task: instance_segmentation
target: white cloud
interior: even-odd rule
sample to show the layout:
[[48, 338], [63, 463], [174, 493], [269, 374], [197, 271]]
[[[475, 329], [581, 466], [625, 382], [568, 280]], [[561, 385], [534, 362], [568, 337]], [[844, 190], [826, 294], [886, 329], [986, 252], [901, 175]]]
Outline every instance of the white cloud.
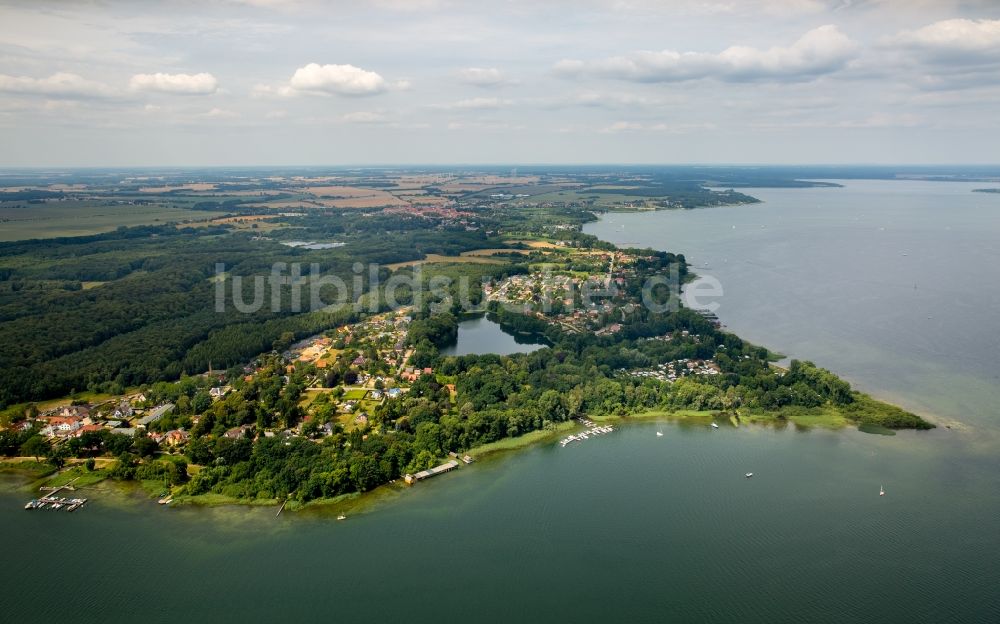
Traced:
[[318, 93], [348, 95], [366, 95], [380, 93], [387, 88], [386, 82], [382, 76], [375, 72], [369, 71], [347, 64], [343, 65], [335, 64], [320, 65], [316, 63], [311, 63], [303, 67], [297, 69], [291, 79], [289, 86], [298, 91]]
[[458, 71], [458, 77], [460, 81], [470, 85], [482, 87], [492, 87], [507, 84], [509, 81], [499, 69], [495, 68], [468, 67]]
[[266, 84], [258, 84], [253, 87], [251, 94], [251, 97], [257, 98], [266, 97], [291, 97], [296, 95], [296, 91], [287, 85], [274, 87]]
[[732, 46], [717, 54], [696, 52], [658, 51], [643, 51], [590, 63], [578, 60], [564, 60], [556, 64], [555, 71], [565, 75], [594, 75], [638, 82], [675, 82], [708, 78], [731, 82], [772, 81], [798, 81], [807, 80], [842, 69], [857, 53], [859, 46], [833, 25], [825, 25], [807, 32], [790, 46], [761, 49], [744, 46]]
[[889, 41], [890, 43], [919, 53], [925, 61], [948, 63], [991, 63], [1000, 61], [1000, 20], [949, 19], [931, 24], [913, 31], [903, 31]]
[[451, 110], [489, 110], [503, 108], [510, 105], [509, 101], [494, 97], [477, 97], [475, 98], [464, 99], [442, 107]]
[[86, 79], [76, 74], [60, 72], [45, 78], [35, 78], [0, 74], [0, 92], [68, 98], [99, 98], [112, 97], [118, 93], [109, 86], [102, 83]]
[[209, 95], [218, 91], [218, 81], [211, 73], [180, 74], [154, 73], [156, 74], [135, 74], [130, 81], [130, 88], [137, 91], [149, 91], [172, 94], [185, 95]]

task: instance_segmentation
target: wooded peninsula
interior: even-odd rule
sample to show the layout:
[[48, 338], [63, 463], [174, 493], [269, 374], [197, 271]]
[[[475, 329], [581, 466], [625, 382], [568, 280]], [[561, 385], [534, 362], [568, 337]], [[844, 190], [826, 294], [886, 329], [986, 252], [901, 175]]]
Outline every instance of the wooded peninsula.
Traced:
[[[104, 479], [142, 482], [152, 494], [180, 502], [308, 503], [363, 492], [529, 433], [566, 431], [574, 419], [627, 419], [649, 416], [801, 426], [858, 426], [874, 431], [933, 426], [911, 413], [855, 392], [845, 380], [807, 361], [777, 367], [777, 356], [726, 331], [713, 315], [683, 307], [679, 288], [692, 278], [683, 254], [645, 249], [620, 249], [581, 232], [581, 226], [606, 210], [686, 209], [757, 201], [733, 190], [711, 190], [718, 177], [697, 182], [682, 176], [596, 171], [379, 171], [364, 172], [230, 172], [92, 173], [69, 179], [12, 178], [0, 193], [0, 212], [7, 218], [85, 219], [103, 208], [127, 206], [150, 221], [94, 233], [0, 242], [0, 450], [10, 465], [91, 483]], [[546, 345], [528, 353], [448, 356], [463, 317], [484, 313], [511, 335], [532, 336]], [[327, 279], [295, 278], [292, 267], [312, 267]], [[304, 308], [295, 301], [331, 301], [335, 290], [346, 303]], [[254, 310], [240, 304], [257, 299], [262, 283], [270, 288]], [[733, 187], [755, 183], [729, 175], [723, 178]], [[770, 182], [788, 187], [802, 183], [791, 178]]]

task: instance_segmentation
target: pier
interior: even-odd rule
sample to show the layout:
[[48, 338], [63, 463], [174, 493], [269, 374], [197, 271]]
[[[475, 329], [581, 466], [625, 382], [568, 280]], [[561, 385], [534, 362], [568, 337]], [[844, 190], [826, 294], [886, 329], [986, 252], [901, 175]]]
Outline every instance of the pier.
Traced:
[[49, 491], [49, 493], [39, 498], [29, 501], [25, 506], [26, 510], [42, 509], [47, 508], [53, 510], [64, 510], [72, 512], [80, 508], [89, 500], [85, 498], [68, 498], [55, 496], [62, 490], [72, 491], [76, 488], [72, 485], [79, 477], [77, 478], [62, 486], [44, 486], [40, 487], [40, 491]]
[[579, 423], [588, 429], [578, 434], [573, 434], [559, 441], [561, 447], [564, 447], [574, 442], [583, 441], [595, 436], [604, 435], [613, 432], [614, 428], [609, 425], [605, 425], [601, 426], [596, 424], [588, 418], [581, 417], [576, 419]]
[[414, 474], [409, 474], [405, 475], [404, 479], [407, 484], [412, 484], [425, 479], [449, 472], [459, 466], [458, 462], [452, 459], [451, 461], [433, 468], [427, 469]]
[[50, 495], [30, 501], [25, 505], [25, 509], [29, 510], [38, 509], [43, 509], [47, 507], [52, 510], [59, 510], [64, 509], [69, 512], [73, 512], [81, 507], [89, 500], [85, 498], [75, 498], [69, 499], [62, 497], [55, 497]]

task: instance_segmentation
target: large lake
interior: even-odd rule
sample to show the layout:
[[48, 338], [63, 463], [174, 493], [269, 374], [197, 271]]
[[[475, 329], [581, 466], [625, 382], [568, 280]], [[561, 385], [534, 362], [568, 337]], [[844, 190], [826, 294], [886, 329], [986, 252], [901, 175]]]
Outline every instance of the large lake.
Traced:
[[911, 181], [850, 181], [842, 188], [786, 189], [746, 189], [763, 204], [695, 210], [608, 215], [584, 230], [620, 245], [634, 245], [684, 253], [695, 272], [720, 281], [725, 295], [715, 300], [721, 320], [738, 335], [793, 357], [812, 360], [839, 373], [862, 388], [953, 425], [995, 432], [1000, 428], [1000, 256], [1000, 195], [970, 192], [984, 184]]
[[962, 622], [1000, 622], [1000, 504], [996, 372], [999, 197], [970, 194], [965, 184], [849, 182], [845, 189], [752, 190], [764, 204], [683, 212], [613, 215], [587, 229], [605, 238], [683, 252], [718, 278], [726, 288], [719, 314], [730, 328], [762, 344], [834, 369], [868, 390], [931, 414], [953, 428], [888, 437], [841, 431], [636, 424], [564, 449], [552, 443], [487, 460], [394, 494], [340, 522], [321, 514], [285, 514], [275, 519], [273, 509], [171, 509], [97, 492], [93, 505], [73, 514], [23, 511], [24, 495], [0, 495], [0, 522], [5, 534], [0, 580], [5, 621], [436, 621], [453, 618], [475, 621]]

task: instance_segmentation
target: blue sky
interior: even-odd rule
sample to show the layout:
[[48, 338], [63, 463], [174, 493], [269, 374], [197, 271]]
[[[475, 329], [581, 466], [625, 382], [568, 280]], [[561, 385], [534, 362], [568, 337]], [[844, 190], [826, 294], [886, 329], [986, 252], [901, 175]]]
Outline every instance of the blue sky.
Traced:
[[455, 2], [446, 0], [324, 2], [271, 0], [134, 3], [109, 1], [43, 2], [0, 2], [0, 166], [489, 163], [971, 163], [1000, 161], [1000, 3], [987, 1], [793, 0], [615, 0]]

